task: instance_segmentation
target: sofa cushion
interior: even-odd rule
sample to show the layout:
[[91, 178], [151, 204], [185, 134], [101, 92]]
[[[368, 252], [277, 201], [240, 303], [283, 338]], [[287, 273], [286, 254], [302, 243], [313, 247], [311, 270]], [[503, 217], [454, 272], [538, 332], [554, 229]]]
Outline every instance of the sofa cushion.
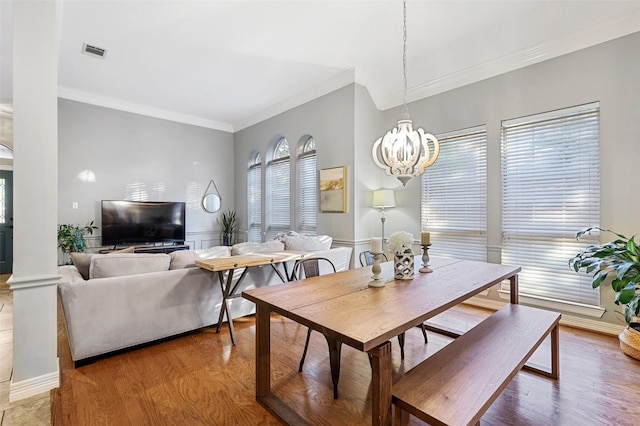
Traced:
[[[89, 273], [90, 265], [93, 254], [75, 252], [71, 252], [70, 256], [79, 273], [80, 273], [85, 280], [89, 280]], [[136, 247], [128, 247], [128, 248], [117, 250], [108, 253], [108, 254], [129, 253], [134, 253]]]
[[240, 255], [253, 253], [257, 253], [274, 252], [282, 251], [286, 248], [283, 243], [275, 240], [265, 242], [261, 243], [253, 242], [246, 242], [235, 244], [232, 248], [231, 255]]
[[167, 271], [170, 265], [170, 256], [166, 254], [144, 254], [126, 253], [124, 254], [97, 254], [92, 256], [89, 273], [89, 279], [111, 277], [140, 274], [152, 272]]
[[170, 263], [169, 270], [188, 268], [186, 267], [195, 267], [195, 260], [199, 259], [194, 251], [190, 250], [178, 250], [170, 253]]
[[309, 236], [300, 235], [296, 236], [288, 236], [284, 237], [284, 245], [286, 250], [309, 251], [317, 251], [330, 249], [332, 242], [332, 238], [328, 236]]
[[195, 255], [200, 259], [204, 259], [229, 256], [231, 255], [231, 247], [227, 246], [216, 246], [204, 249], [194, 250]]
[[89, 272], [92, 254], [83, 253], [77, 252], [71, 252], [70, 256], [74, 265], [85, 280], [89, 279]]

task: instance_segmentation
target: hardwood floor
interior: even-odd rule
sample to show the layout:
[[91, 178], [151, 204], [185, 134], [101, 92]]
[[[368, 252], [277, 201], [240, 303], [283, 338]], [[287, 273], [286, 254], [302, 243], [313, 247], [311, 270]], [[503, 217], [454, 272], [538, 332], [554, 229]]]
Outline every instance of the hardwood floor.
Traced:
[[[72, 365], [63, 324], [59, 321], [59, 350], [62, 387], [51, 392], [52, 425], [275, 425], [279, 422], [255, 401], [254, 354], [254, 318], [235, 320], [237, 345], [232, 348], [227, 327], [219, 335], [210, 327], [176, 338], [107, 357], [76, 369]], [[617, 338], [563, 327], [560, 333], [560, 380], [556, 382], [527, 372], [520, 372], [482, 418], [481, 425], [637, 425], [640, 412], [640, 362], [627, 357], [619, 350]], [[277, 394], [312, 424], [325, 425], [370, 425], [370, 393], [371, 372], [366, 355], [348, 347], [343, 348], [339, 400], [333, 400], [326, 342], [319, 333], [313, 333], [303, 374], [297, 368], [306, 335], [306, 328], [275, 314], [272, 318], [272, 383]], [[392, 342], [393, 352], [394, 379], [449, 342], [449, 338], [429, 332], [429, 343], [425, 345], [420, 329], [407, 331], [405, 361], [401, 361], [397, 341]], [[437, 320], [461, 331], [470, 327], [488, 313], [475, 308], [461, 307], [441, 315]], [[534, 362], [549, 366], [548, 341], [534, 354]], [[412, 418], [412, 424], [423, 424]]]

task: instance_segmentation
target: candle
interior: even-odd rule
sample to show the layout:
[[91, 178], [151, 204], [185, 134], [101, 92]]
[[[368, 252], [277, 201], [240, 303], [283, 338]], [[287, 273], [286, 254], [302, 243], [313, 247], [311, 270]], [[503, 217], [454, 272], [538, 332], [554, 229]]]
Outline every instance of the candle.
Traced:
[[421, 233], [421, 244], [424, 245], [429, 245], [430, 243], [430, 233], [425, 231]]
[[371, 238], [371, 247], [370, 251], [373, 253], [382, 253], [382, 238], [378, 237], [375, 237]]

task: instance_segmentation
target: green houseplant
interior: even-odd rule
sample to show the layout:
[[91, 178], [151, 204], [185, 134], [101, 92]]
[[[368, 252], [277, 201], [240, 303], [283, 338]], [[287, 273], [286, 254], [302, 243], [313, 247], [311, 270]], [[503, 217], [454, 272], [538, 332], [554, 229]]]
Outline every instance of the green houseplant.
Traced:
[[[87, 244], [85, 237], [85, 233], [91, 235], [95, 229], [99, 229], [94, 224], [93, 220], [83, 227], [71, 224], [59, 224], [57, 236], [58, 238], [58, 248], [60, 248], [64, 256], [68, 258], [68, 255], [73, 252], [86, 252]], [[64, 263], [70, 263], [69, 259]]]
[[223, 213], [222, 218], [223, 245], [230, 246], [232, 245], [232, 240], [233, 234], [236, 228], [237, 224], [236, 212], [229, 209], [227, 212]]
[[625, 306], [625, 319], [628, 327], [619, 336], [622, 350], [628, 355], [640, 360], [640, 323], [633, 321], [640, 315], [640, 246], [635, 240], [635, 235], [629, 238], [610, 230], [597, 227], [592, 227], [577, 233], [576, 239], [593, 230], [597, 230], [614, 234], [618, 238], [613, 241], [601, 244], [590, 245], [568, 261], [575, 272], [582, 270], [592, 275], [592, 287], [597, 288], [611, 276], [611, 286], [616, 294], [614, 304]]

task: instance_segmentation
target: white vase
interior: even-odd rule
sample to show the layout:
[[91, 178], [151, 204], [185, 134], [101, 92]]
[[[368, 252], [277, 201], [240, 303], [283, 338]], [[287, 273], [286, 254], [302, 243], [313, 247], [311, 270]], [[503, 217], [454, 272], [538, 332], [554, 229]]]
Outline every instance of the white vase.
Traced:
[[394, 270], [395, 279], [409, 280], [414, 278], [414, 256], [410, 250], [409, 252], [399, 253], [394, 254]]

